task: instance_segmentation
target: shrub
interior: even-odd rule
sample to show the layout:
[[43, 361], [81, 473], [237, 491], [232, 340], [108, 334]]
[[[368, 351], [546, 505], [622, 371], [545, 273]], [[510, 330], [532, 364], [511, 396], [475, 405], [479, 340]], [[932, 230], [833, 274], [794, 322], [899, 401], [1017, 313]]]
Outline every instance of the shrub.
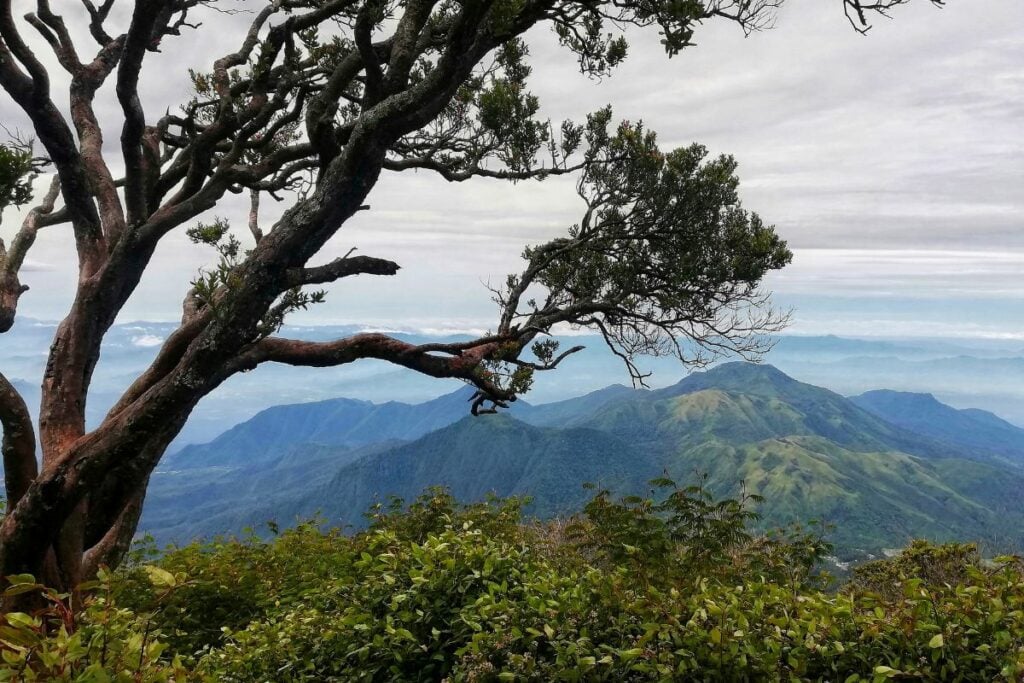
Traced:
[[373, 506], [366, 516], [371, 523], [370, 530], [390, 530], [400, 539], [415, 542], [423, 542], [429, 536], [468, 523], [471, 527], [489, 537], [508, 539], [521, 539], [526, 532], [522, 526], [522, 510], [530, 501], [526, 498], [513, 497], [501, 499], [491, 495], [481, 502], [467, 504], [459, 503], [445, 487], [429, 487], [408, 506], [400, 497], [391, 497], [387, 506], [380, 504]]
[[820, 562], [832, 549], [815, 524], [804, 528], [798, 525], [757, 536], [747, 526], [759, 517], [749, 506], [762, 500], [759, 496], [743, 493], [739, 499], [715, 500], [703, 484], [681, 487], [667, 477], [651, 481], [655, 489], [666, 492], [661, 501], [631, 495], [615, 501], [608, 490], [602, 490], [585, 506], [582, 517], [569, 524], [567, 537], [593, 562], [607, 569], [626, 568], [635, 581], [646, 584], [673, 585], [698, 577], [763, 578], [775, 581], [804, 582], [811, 580], [827, 583], [830, 577], [814, 573]]
[[[141, 615], [116, 605], [112, 599], [111, 576], [101, 571], [98, 581], [83, 587], [88, 593], [83, 607], [76, 615], [69, 606], [69, 596], [55, 592], [35, 583], [33, 577], [25, 575], [7, 577], [10, 584], [3, 595], [5, 601], [30, 592], [37, 593], [44, 606], [33, 613], [6, 612], [0, 624], [0, 681], [40, 681], [71, 682], [130, 681], [138, 683], [159, 683], [188, 680], [190, 675], [178, 657], [167, 652], [168, 645], [150, 615]], [[166, 592], [173, 588], [174, 579], [162, 569], [150, 568], [157, 584]]]
[[[336, 530], [322, 531], [320, 520], [312, 520], [280, 533], [268, 542], [252, 534], [239, 539], [217, 539], [209, 543], [194, 542], [186, 546], [169, 549], [160, 559], [159, 566], [174, 574], [188, 577], [173, 595], [161, 598], [138, 561], [120, 571], [116, 598], [120, 604], [138, 612], [153, 612], [155, 621], [177, 653], [191, 656], [223, 643], [225, 631], [241, 629], [251, 622], [266, 616], [273, 610], [281, 610], [302, 604], [351, 563], [352, 545]], [[158, 598], [164, 601], [159, 610], [155, 609]]]
[[878, 593], [889, 598], [898, 598], [906, 581], [919, 578], [925, 585], [934, 587], [959, 585], [968, 580], [971, 571], [980, 567], [981, 559], [976, 545], [954, 543], [935, 545], [923, 540], [916, 540], [894, 557], [868, 562], [854, 568], [851, 584], [862, 591]]
[[[175, 548], [151, 565], [137, 564], [88, 587], [84, 612], [72, 615], [65, 597], [47, 592], [48, 608], [38, 615], [9, 614], [0, 628], [4, 665], [0, 680], [293, 681], [870, 681], [1024, 681], [1024, 569], [1016, 557], [983, 562], [973, 546], [914, 543], [900, 556], [860, 567], [850, 584], [830, 591], [814, 567], [828, 547], [816, 529], [795, 528], [763, 537], [748, 531], [745, 504], [712, 500], [701, 490], [662, 480], [663, 500], [613, 499], [603, 491], [572, 523], [522, 523], [518, 500], [459, 505], [444, 489], [429, 490], [406, 508], [399, 500], [371, 511], [371, 528], [354, 536], [324, 531], [316, 521], [264, 540], [252, 537]], [[11, 592], [41, 590], [26, 577], [12, 577]]]

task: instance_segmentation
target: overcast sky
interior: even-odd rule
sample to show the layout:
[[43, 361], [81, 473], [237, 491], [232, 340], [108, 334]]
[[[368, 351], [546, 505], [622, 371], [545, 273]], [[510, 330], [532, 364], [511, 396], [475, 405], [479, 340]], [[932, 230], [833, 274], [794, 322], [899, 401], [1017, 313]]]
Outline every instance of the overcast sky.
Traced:
[[[739, 159], [743, 202], [775, 225], [796, 252], [794, 265], [769, 279], [780, 304], [796, 308], [793, 332], [859, 335], [1001, 336], [1024, 339], [1024, 13], [1022, 0], [953, 0], [941, 11], [920, 0], [877, 22], [867, 37], [854, 33], [845, 22], [838, 0], [787, 0], [774, 29], [745, 37], [730, 23], [710, 23], [696, 32], [697, 45], [669, 61], [651, 31], [633, 34], [630, 56], [609, 80], [586, 80], [546, 31], [529, 36], [536, 63], [531, 85], [551, 119], [578, 118], [610, 101], [618, 118], [645, 121], [666, 148], [697, 141]], [[453, 186], [424, 173], [385, 176], [369, 200], [372, 208], [345, 227], [322, 255], [325, 261], [356, 247], [363, 253], [394, 259], [404, 267], [397, 277], [349, 281], [332, 289], [328, 302], [295, 322], [345, 322], [404, 329], [485, 329], [496, 317], [483, 283], [519, 269], [521, 246], [550, 239], [577, 220], [582, 210], [569, 179], [511, 185], [487, 180]], [[144, 102], [151, 117], [187, 97], [187, 67], [201, 67], [235, 45], [215, 43], [238, 32], [224, 30], [223, 17], [210, 17], [208, 27], [169, 42], [148, 73]], [[176, 234], [163, 244], [151, 269], [121, 319], [176, 319], [187, 283], [212, 255]], [[74, 251], [67, 233], [53, 227], [41, 234], [23, 279], [33, 288], [23, 299], [22, 315], [58, 319], [71, 297]], [[0, 95], [0, 118], [8, 124], [23, 125], [6, 96]], [[231, 203], [217, 212], [244, 226], [245, 206]], [[9, 238], [18, 216], [7, 213], [0, 233]], [[101, 115], [116, 122], [116, 107], [108, 105]], [[107, 137], [116, 144], [116, 128]]]

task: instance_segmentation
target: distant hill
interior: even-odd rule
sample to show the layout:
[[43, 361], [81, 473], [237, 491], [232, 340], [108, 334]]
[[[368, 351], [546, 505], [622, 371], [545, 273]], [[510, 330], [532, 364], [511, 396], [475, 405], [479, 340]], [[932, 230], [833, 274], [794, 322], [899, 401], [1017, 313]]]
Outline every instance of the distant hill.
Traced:
[[160, 542], [186, 542], [199, 537], [210, 537], [225, 533], [238, 533], [245, 528], [276, 520], [285, 525], [296, 518], [294, 513], [311, 494], [346, 464], [398, 445], [395, 440], [358, 448], [305, 444], [291, 447], [276, 461], [247, 462], [242, 466], [219, 465], [172, 470], [162, 467], [151, 477], [140, 527], [141, 533], [151, 533]]
[[570, 514], [579, 510], [592, 494], [580, 485], [584, 482], [592, 482], [615, 489], [635, 489], [657, 474], [660, 462], [650, 454], [637, 451], [614, 436], [595, 430], [578, 428], [560, 429], [530, 426], [504, 414], [481, 419], [469, 417], [411, 443], [357, 461], [340, 468], [318, 497], [328, 502], [322, 509], [330, 518], [357, 524], [359, 514], [376, 501], [394, 494], [409, 501], [430, 485], [448, 486], [457, 498], [468, 501], [479, 500], [492, 492], [500, 496], [529, 496], [534, 499], [527, 512], [542, 517]]
[[519, 419], [538, 426], [565, 426], [590, 415], [595, 411], [613, 402], [641, 397], [650, 392], [635, 389], [620, 384], [616, 384], [576, 397], [561, 401], [536, 405], [524, 405], [521, 400], [513, 404], [511, 412]]
[[[358, 454], [342, 447], [312, 447], [306, 450], [312, 459], [304, 467], [292, 461], [285, 467], [260, 466], [249, 469], [214, 468], [179, 471], [155, 477], [142, 526], [163, 541], [213, 535], [274, 519], [284, 523], [321, 514], [333, 524], [357, 527], [365, 525], [364, 513], [376, 502], [388, 502], [390, 495], [412, 500], [428, 486], [447, 485], [460, 500], [481, 500], [490, 492], [501, 496], [528, 495], [536, 500], [527, 511], [541, 518], [578, 511], [591, 494], [580, 485], [587, 481], [622, 489], [634, 489], [659, 472], [655, 460], [638, 456], [616, 438], [593, 430], [538, 428], [503, 414], [467, 418], [429, 434], [414, 442], [367, 449]], [[198, 486], [196, 493], [185, 491], [190, 472], [200, 478], [212, 477], [214, 482]], [[184, 493], [197, 507], [182, 516], [174, 499]], [[177, 475], [173, 485], [166, 482]]]
[[[1004, 476], [1019, 485], [1024, 482], [1019, 473], [1005, 473], [998, 462], [881, 419], [834, 392], [796, 381], [771, 366], [732, 363], [690, 376], [671, 387], [610, 403], [572, 424], [604, 431], [664, 455], [663, 465], [680, 481], [697, 470], [709, 474], [712, 485], [723, 493], [742, 481], [749, 490], [766, 496], [760, 511], [770, 525], [815, 518], [836, 524], [835, 539], [846, 547], [877, 547], [889, 540], [918, 534], [953, 538], [973, 530], [975, 537], [1003, 536], [1007, 527], [992, 510], [1020, 518]], [[952, 471], [972, 471], [970, 487]], [[968, 459], [988, 460], [984, 466]]]
[[411, 440], [452, 423], [466, 416], [473, 389], [466, 387], [460, 390], [420, 404], [389, 402], [381, 404], [342, 398], [316, 402], [277, 406], [264, 410], [248, 420], [230, 429], [208, 444], [188, 446], [166, 458], [162, 465], [162, 469], [183, 469], [200, 467], [253, 465], [277, 461], [294, 446], [300, 444], [311, 444], [357, 448], [390, 440]]
[[[1024, 540], [1024, 512], [1018, 502], [1024, 475], [988, 452], [982, 453], [935, 433], [921, 433], [827, 390], [796, 381], [771, 366], [732, 363], [689, 376], [672, 387], [649, 392], [613, 387], [549, 406], [518, 405], [512, 414], [467, 418], [465, 397], [457, 393], [417, 406], [338, 401], [274, 408], [204, 447], [208, 458], [205, 470], [160, 468], [143, 525], [164, 540], [187, 533], [207, 535], [274, 518], [284, 522], [321, 511], [330, 522], [359, 526], [369, 505], [395, 495], [409, 500], [430, 485], [447, 485], [463, 500], [479, 499], [487, 493], [532, 496], [531, 513], [544, 517], [576, 511], [591, 494], [580, 485], [593, 481], [621, 493], [647, 492], [647, 481], [665, 471], [680, 482], [693, 481], [697, 472], [708, 474], [709, 485], [720, 495], [735, 494], [741, 486], [766, 498], [760, 509], [765, 527], [817, 519], [836, 524], [833, 539], [848, 556], [900, 545], [912, 537], [982, 539], [1002, 548], [1018, 547]], [[193, 511], [177, 512], [170, 495], [184, 490], [189, 477], [207, 478], [212, 462], [225, 462]], [[990, 442], [1005, 431], [1002, 423], [967, 412], [969, 417]]]
[[1024, 466], [1024, 430], [987, 411], [975, 409], [957, 409], [941, 403], [932, 394], [876, 390], [850, 398], [853, 403], [891, 423], [906, 429], [958, 447], [962, 450], [989, 454], [1000, 457], [1013, 464]]
[[776, 365], [789, 374], [816, 385], [825, 386], [847, 395], [855, 395], [880, 388], [919, 393], [931, 393], [944, 402], [955, 402], [991, 411], [1020, 426], [1024, 426], [1024, 359], [1017, 350], [1006, 356], [976, 350], [969, 356], [950, 348], [951, 355], [876, 354], [835, 357], [819, 353], [800, 354], [782, 350], [777, 357], [775, 351], [769, 356]]

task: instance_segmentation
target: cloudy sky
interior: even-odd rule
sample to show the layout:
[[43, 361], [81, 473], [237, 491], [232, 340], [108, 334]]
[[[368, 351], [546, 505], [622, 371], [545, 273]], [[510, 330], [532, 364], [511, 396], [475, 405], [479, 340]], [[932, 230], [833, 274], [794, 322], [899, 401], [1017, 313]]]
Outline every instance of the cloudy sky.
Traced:
[[[536, 63], [531, 85], [551, 119], [578, 118], [610, 101], [618, 118], [644, 121], [668, 148], [698, 141], [739, 159], [743, 201], [775, 225], [796, 252], [794, 264], [768, 281], [780, 304], [795, 309], [793, 332], [891, 336], [980, 336], [1024, 339], [1024, 30], [1024, 3], [1019, 0], [953, 0], [941, 11], [920, 0], [877, 22], [867, 37], [854, 33], [845, 22], [838, 0], [787, 0], [774, 29], [746, 37], [727, 23], [710, 23], [697, 31], [697, 45], [669, 61], [652, 32], [633, 33], [630, 57], [609, 80], [584, 79], [546, 31], [529, 36]], [[328, 302], [295, 322], [344, 322], [405, 329], [482, 329], [494, 324], [494, 310], [484, 285], [518, 269], [521, 246], [550, 239], [578, 219], [581, 209], [570, 179], [510, 185], [489, 180], [452, 186], [428, 174], [385, 176], [370, 199], [371, 207], [340, 232], [323, 255], [325, 261], [356, 247], [362, 253], [396, 259], [404, 268], [396, 278], [354, 280], [332, 288]], [[176, 234], [162, 245], [156, 263], [125, 310], [122, 319], [174, 320], [188, 282], [212, 255]], [[206, 30], [184, 34], [151, 63], [144, 101], [151, 115], [187, 97], [187, 67], [201, 67], [233, 45], [216, 45], [226, 19], [213, 16]], [[58, 319], [72, 294], [74, 249], [66, 233], [54, 227], [41, 235], [24, 278], [31, 287], [20, 312], [35, 318]], [[23, 125], [8, 100], [0, 95], [0, 118], [9, 125]], [[245, 206], [228, 203], [217, 212], [243, 226]], [[18, 215], [7, 213], [0, 233], [9, 238]], [[101, 114], [116, 121], [112, 103]]]

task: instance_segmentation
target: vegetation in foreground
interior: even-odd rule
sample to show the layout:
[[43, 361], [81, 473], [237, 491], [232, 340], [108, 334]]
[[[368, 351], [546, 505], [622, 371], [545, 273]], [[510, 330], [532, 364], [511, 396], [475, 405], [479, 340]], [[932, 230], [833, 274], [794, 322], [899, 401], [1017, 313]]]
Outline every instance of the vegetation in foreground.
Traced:
[[600, 491], [576, 519], [542, 525], [524, 522], [517, 498], [461, 506], [444, 490], [430, 490], [405, 510], [400, 502], [374, 510], [370, 529], [351, 537], [307, 523], [265, 541], [255, 537], [189, 545], [155, 557], [141, 550], [129, 566], [83, 587], [82, 610], [71, 611], [68, 597], [37, 587], [30, 576], [12, 576], [5, 602], [38, 594], [48, 605], [32, 613], [10, 612], [0, 626], [1, 680], [108, 681], [648, 681], [898, 680], [1017, 681], [1024, 675], [1024, 566], [1017, 557], [983, 561], [973, 546], [914, 543], [900, 556], [861, 566], [839, 587], [817, 567], [830, 548], [813, 527], [757, 536], [748, 531], [750, 499], [714, 501], [702, 487], [679, 488], [661, 479], [662, 498], [614, 500]]

